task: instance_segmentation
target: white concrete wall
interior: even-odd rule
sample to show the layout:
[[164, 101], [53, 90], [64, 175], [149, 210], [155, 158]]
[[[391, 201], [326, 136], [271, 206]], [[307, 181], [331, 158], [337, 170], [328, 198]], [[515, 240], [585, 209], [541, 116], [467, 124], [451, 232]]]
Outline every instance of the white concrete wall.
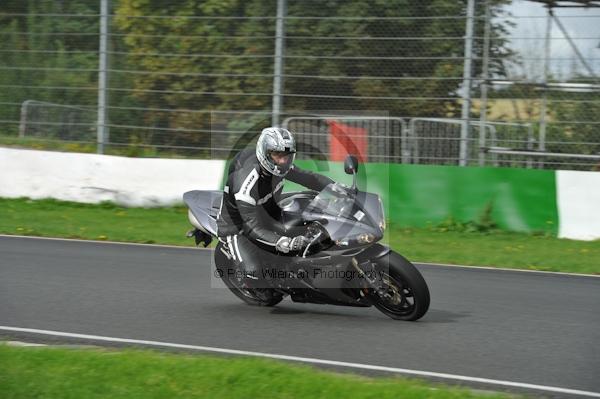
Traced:
[[583, 240], [587, 240], [600, 239], [600, 172], [565, 171], [556, 171], [556, 190], [559, 221], [559, 237]]
[[[226, 163], [221, 160], [191, 160], [132, 158], [100, 155], [0, 148], [0, 197], [29, 197], [34, 199], [49, 198], [91, 203], [109, 201], [128, 206], [160, 206], [180, 203], [183, 192], [196, 189], [209, 190], [219, 189]], [[559, 237], [584, 240], [600, 239], [600, 172], [556, 171], [556, 178], [559, 225]]]
[[195, 160], [132, 158], [91, 154], [69, 153], [0, 148], [0, 197], [29, 197], [34, 199], [49, 198], [91, 203], [110, 201], [129, 206], [151, 206], [170, 205], [182, 202], [181, 197], [185, 191], [196, 189], [205, 190], [218, 189], [221, 183], [225, 162], [220, 160]]

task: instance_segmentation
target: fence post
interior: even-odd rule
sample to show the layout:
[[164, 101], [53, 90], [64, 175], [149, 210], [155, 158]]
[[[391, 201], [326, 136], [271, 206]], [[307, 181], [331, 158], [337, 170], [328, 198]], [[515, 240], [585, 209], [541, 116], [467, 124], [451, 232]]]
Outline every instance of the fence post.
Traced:
[[[528, 125], [528, 132], [527, 147], [526, 147], [528, 151], [533, 151], [534, 149], [534, 141], [535, 143], [533, 128], [533, 126], [530, 122]], [[531, 155], [527, 158], [526, 167], [531, 170], [533, 164]]]
[[485, 0], [485, 22], [484, 35], [482, 75], [481, 94], [480, 107], [479, 152], [479, 166], [485, 166], [485, 155], [484, 148], [486, 144], [486, 131], [485, 127], [487, 115], [487, 89], [489, 62], [490, 23], [491, 16], [490, 11], [489, 0]]
[[278, 126], [280, 121], [280, 116], [282, 109], [283, 78], [284, 60], [285, 42], [284, 44], [285, 26], [285, 18], [287, 11], [287, 7], [286, 0], [277, 0], [277, 7], [276, 30], [274, 64], [273, 86], [272, 101], [272, 126]]
[[462, 120], [461, 133], [459, 156], [459, 166], [466, 166], [467, 162], [467, 152], [469, 132], [469, 124], [471, 100], [471, 83], [472, 79], [471, 75], [472, 59], [473, 57], [472, 50], [474, 15], [474, 0], [468, 0], [467, 9], [465, 47], [463, 78], [463, 86], [462, 95], [463, 99], [461, 117]]
[[107, 91], [108, 81], [108, 55], [107, 51], [109, 28], [109, 0], [101, 0], [100, 19], [99, 63], [98, 87], [97, 122], [97, 153], [104, 154], [104, 143], [109, 140], [109, 131], [107, 126], [107, 113], [108, 95]]
[[401, 126], [401, 162], [405, 164], [410, 163], [411, 159], [411, 148], [409, 148], [410, 144], [409, 135], [410, 135], [409, 126], [405, 119], [402, 119]]
[[27, 126], [27, 121], [28, 107], [32, 100], [27, 100], [22, 103], [21, 108], [20, 116], [19, 133], [19, 138], [24, 138], [26, 134]]
[[546, 27], [545, 48], [543, 78], [543, 95], [540, 113], [539, 145], [539, 151], [546, 151], [545, 143], [546, 139], [546, 125], [548, 81], [550, 56], [550, 50], [551, 38], [550, 38], [552, 26], [552, 15], [553, 13], [552, 8], [548, 7], [548, 11]]

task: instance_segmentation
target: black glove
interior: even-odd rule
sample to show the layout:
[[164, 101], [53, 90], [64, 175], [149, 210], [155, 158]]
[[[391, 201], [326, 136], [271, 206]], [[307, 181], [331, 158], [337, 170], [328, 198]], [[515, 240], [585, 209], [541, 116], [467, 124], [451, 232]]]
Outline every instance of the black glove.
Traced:
[[285, 253], [289, 253], [291, 251], [299, 251], [306, 247], [309, 243], [309, 239], [302, 235], [300, 235], [292, 238], [284, 236], [277, 241], [276, 248], [279, 252]]

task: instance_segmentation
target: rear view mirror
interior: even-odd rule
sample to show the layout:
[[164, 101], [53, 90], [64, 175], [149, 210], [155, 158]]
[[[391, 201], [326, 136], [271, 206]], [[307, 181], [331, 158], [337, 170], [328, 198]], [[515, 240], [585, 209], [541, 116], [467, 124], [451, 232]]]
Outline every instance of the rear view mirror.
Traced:
[[345, 173], [350, 174], [356, 174], [358, 171], [358, 161], [356, 157], [352, 155], [348, 155], [345, 160], [344, 165], [344, 167]]

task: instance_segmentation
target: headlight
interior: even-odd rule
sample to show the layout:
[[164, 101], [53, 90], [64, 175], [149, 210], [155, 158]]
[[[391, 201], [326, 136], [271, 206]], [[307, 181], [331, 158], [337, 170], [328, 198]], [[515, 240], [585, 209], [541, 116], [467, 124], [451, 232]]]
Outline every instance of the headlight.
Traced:
[[380, 228], [382, 232], [385, 231], [386, 227], [386, 223], [385, 219], [382, 219], [379, 224], [379, 228]]
[[365, 244], [370, 243], [374, 241], [375, 237], [373, 234], [368, 233], [364, 233], [357, 236], [357, 242], [360, 244]]
[[349, 246], [350, 244], [355, 242], [360, 245], [368, 244], [374, 242], [375, 238], [374, 234], [368, 233], [363, 233], [353, 237], [349, 240], [348, 239], [342, 240], [336, 240], [335, 243], [338, 246]]

